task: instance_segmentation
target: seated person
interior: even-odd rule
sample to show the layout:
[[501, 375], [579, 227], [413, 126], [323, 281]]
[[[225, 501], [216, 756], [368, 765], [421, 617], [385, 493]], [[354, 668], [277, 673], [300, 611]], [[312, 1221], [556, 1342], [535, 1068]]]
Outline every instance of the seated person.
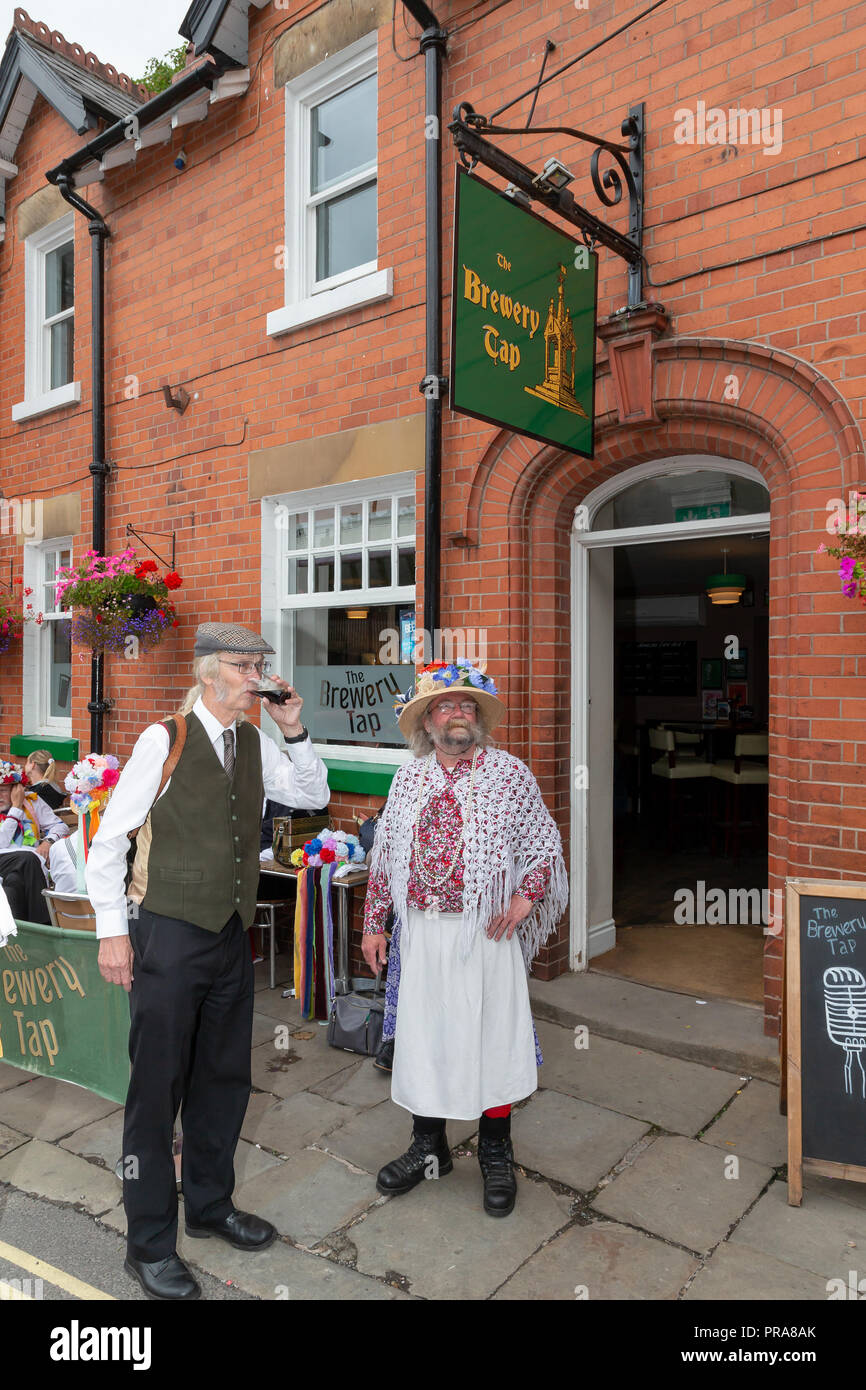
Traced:
[[53, 811], [67, 804], [68, 794], [63, 786], [55, 780], [57, 770], [51, 754], [46, 750], [34, 750], [25, 762], [24, 771], [30, 783], [30, 790], [38, 795]]
[[26, 773], [19, 766], [0, 761], [0, 878], [13, 915], [21, 919], [48, 924], [50, 920], [42, 893], [47, 881], [47, 863], [52, 843], [69, 835], [69, 830], [44, 801], [28, 789]]

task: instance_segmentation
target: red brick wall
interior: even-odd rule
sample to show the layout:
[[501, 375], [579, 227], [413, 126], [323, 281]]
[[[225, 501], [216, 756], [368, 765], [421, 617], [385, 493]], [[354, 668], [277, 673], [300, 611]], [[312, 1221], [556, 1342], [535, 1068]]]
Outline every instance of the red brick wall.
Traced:
[[[546, 36], [558, 44], [548, 70], [602, 41], [602, 46], [541, 91], [533, 124], [578, 126], [616, 140], [629, 103], [646, 102], [646, 297], [665, 303], [671, 330], [654, 348], [655, 425], [622, 427], [599, 344], [598, 449], [590, 464], [444, 411], [442, 625], [487, 628], [491, 671], [502, 684], [512, 712], [503, 742], [531, 764], [568, 839], [570, 783], [569, 527], [572, 508], [599, 482], [639, 462], [675, 453], [715, 453], [755, 464], [771, 490], [771, 888], [791, 873], [861, 878], [866, 832], [858, 734], [864, 708], [859, 682], [866, 673], [866, 613], [841, 597], [831, 565], [815, 558], [828, 500], [866, 478], [861, 431], [866, 363], [861, 71], [866, 25], [862, 7], [842, 0], [806, 7], [792, 0], [667, 5], [615, 37], [626, 16], [614, 3], [508, 4], [488, 11], [456, 2], [437, 7], [444, 23], [455, 17], [444, 81], [443, 122], [462, 98], [486, 113], [536, 80]], [[417, 384], [424, 372], [423, 63], [395, 57], [388, 25], [380, 31], [379, 265], [394, 269], [394, 298], [270, 340], [264, 316], [284, 302], [276, 251], [284, 240], [284, 97], [274, 90], [271, 43], [294, 17], [268, 8], [251, 11], [251, 90], [83, 192], [107, 217], [107, 450], [115, 470], [108, 487], [108, 547], [122, 548], [126, 525], [178, 533], [181, 626], [156, 654], [136, 663], [108, 659], [105, 689], [117, 702], [106, 724], [106, 746], [124, 757], [143, 723], [172, 709], [187, 684], [192, 632], [199, 621], [222, 617], [256, 625], [260, 618], [259, 507], [247, 501], [247, 457], [252, 450], [420, 412]], [[76, 377], [82, 381], [81, 405], [14, 426], [10, 406], [23, 397], [23, 246], [17, 241], [15, 209], [80, 141], [39, 98], [16, 156], [20, 173], [7, 187], [7, 239], [0, 251], [0, 456], [6, 496], [81, 489], [84, 502], [77, 554], [90, 538], [89, 236], [76, 216]], [[782, 109], [784, 142], [778, 155], [754, 147], [675, 144], [674, 110], [700, 101]], [[511, 139], [507, 148], [533, 168], [554, 151], [577, 173], [577, 199], [624, 231], [624, 205], [607, 212], [591, 194], [587, 152], [564, 136], [537, 134]], [[20, 729], [20, 665], [0, 656], [0, 748]], [[599, 318], [626, 303], [626, 268], [603, 249], [600, 255]], [[568, 967], [566, 926], [536, 967], [542, 979]], [[87, 743], [88, 667], [73, 687], [74, 732]], [[768, 1028], [778, 1012], [778, 943], [767, 943]], [[166, 381], [199, 394], [183, 417], [165, 408], [160, 388]], [[453, 159], [446, 139], [444, 166], [445, 264], [450, 256]], [[723, 380], [733, 370], [741, 378], [739, 402], [722, 401]], [[0, 535], [0, 571], [20, 552]], [[501, 118], [513, 126], [525, 124], [526, 100]], [[417, 51], [398, 18], [399, 52]], [[344, 818], [357, 801], [338, 795], [334, 810]], [[171, 163], [182, 144], [189, 160], [182, 174]], [[135, 399], [123, 395], [131, 375], [139, 381]]]

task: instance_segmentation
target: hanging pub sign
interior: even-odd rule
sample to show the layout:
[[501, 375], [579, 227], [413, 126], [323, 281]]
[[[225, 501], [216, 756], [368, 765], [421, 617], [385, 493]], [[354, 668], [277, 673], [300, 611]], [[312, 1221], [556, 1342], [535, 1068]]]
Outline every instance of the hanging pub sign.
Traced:
[[453, 409], [588, 457], [593, 455], [597, 256], [575, 240], [457, 165], [450, 402]]

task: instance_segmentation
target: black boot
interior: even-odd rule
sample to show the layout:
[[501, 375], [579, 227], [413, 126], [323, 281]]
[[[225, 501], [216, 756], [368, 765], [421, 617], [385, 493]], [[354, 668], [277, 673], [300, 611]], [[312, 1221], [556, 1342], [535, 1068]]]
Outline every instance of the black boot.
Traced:
[[452, 1172], [453, 1165], [446, 1138], [444, 1120], [413, 1116], [413, 1136], [409, 1149], [402, 1155], [381, 1169], [377, 1177], [377, 1190], [384, 1195], [400, 1195], [411, 1190], [425, 1178], [437, 1178]]
[[394, 1037], [382, 1042], [380, 1049], [374, 1061], [374, 1067], [387, 1072], [392, 1072], [394, 1051]]
[[479, 1128], [478, 1159], [484, 1181], [484, 1209], [487, 1214], [496, 1217], [503, 1217], [512, 1213], [516, 1198], [516, 1182], [513, 1165], [514, 1157], [510, 1131], [510, 1116], [493, 1118], [482, 1115]]

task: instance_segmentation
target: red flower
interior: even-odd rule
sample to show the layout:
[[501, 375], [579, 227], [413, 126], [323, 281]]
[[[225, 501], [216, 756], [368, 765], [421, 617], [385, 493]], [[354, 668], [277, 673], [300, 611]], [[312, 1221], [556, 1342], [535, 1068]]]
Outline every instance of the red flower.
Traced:
[[322, 848], [319, 853], [323, 863], [330, 863], [335, 861], [336, 857], [334, 850], [327, 848]]
[[103, 786], [107, 788], [113, 787], [118, 782], [120, 774], [118, 770], [108, 768], [103, 771]]
[[145, 560], [139, 564], [134, 572], [135, 578], [144, 578], [147, 574], [155, 572], [158, 567], [155, 561], [151, 560]]
[[176, 627], [179, 626], [179, 621], [175, 619], [171, 624], [172, 627]]
[[178, 573], [173, 571], [166, 574], [165, 579], [165, 584], [170, 591], [178, 588], [182, 585], [182, 579]]

